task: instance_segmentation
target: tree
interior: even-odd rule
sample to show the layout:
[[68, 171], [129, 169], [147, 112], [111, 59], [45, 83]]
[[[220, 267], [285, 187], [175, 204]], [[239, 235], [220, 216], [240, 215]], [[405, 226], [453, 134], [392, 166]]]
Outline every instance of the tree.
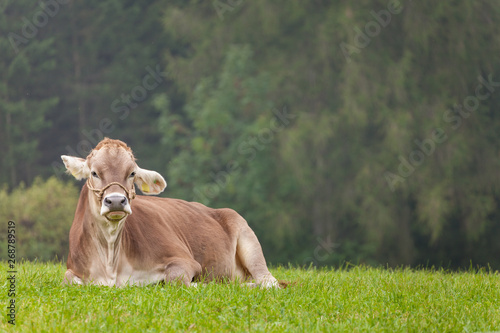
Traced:
[[[9, 1], [1, 7], [0, 30], [7, 32], [0, 37], [0, 64], [3, 74], [0, 80], [0, 136], [5, 148], [0, 164], [3, 171], [0, 175], [0, 183], [6, 183], [13, 187], [22, 179], [32, 180], [36, 173], [36, 164], [39, 153], [39, 136], [42, 131], [50, 126], [45, 115], [58, 104], [58, 96], [47, 93], [43, 83], [44, 78], [51, 75], [55, 66], [54, 57], [53, 40], [42, 38], [38, 30], [44, 23], [39, 19], [47, 16], [41, 7], [32, 8], [30, 1]], [[26, 16], [25, 8], [30, 8], [34, 14]]]

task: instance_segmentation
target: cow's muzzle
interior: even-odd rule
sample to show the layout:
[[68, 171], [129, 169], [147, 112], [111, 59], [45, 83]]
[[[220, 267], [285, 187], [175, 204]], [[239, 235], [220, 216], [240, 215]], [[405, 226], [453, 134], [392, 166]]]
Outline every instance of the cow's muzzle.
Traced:
[[[129, 214], [133, 213], [130, 206], [130, 201], [135, 198], [135, 189], [133, 186], [129, 191], [121, 184], [117, 182], [113, 182], [108, 184], [101, 189], [94, 188], [90, 182], [89, 178], [87, 182], [87, 187], [96, 195], [98, 199], [101, 204], [101, 209], [100, 214], [105, 217], [109, 220], [113, 221], [117, 221], [122, 219]], [[119, 193], [113, 193], [109, 194], [103, 198], [104, 191], [114, 184], [122, 188], [125, 192], [127, 196]]]
[[132, 213], [130, 205], [128, 200], [125, 196], [118, 193], [112, 193], [105, 197], [102, 202], [101, 209], [101, 215], [105, 216], [108, 220], [113, 221], [118, 221], [122, 219], [128, 215]]

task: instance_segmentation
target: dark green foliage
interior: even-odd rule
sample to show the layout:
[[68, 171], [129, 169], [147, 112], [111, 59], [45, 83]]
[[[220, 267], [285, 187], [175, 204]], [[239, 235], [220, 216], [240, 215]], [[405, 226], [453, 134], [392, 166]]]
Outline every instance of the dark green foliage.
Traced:
[[0, 6], [0, 32], [0, 73], [0, 142], [2, 142], [2, 157], [0, 161], [0, 183], [5, 183], [13, 187], [23, 180], [32, 180], [37, 174], [38, 165], [37, 160], [41, 155], [37, 148], [40, 134], [51, 125], [46, 116], [50, 110], [55, 108], [59, 98], [46, 87], [46, 81], [54, 72], [56, 65], [54, 58], [55, 50], [52, 38], [42, 38], [39, 29], [35, 24], [43, 25], [43, 19], [37, 20], [39, 13], [43, 13], [41, 7], [36, 6], [30, 1], [7, 1]]
[[494, 1], [461, 0], [452, 3], [425, 1], [272, 1], [148, 1], [140, 4], [110, 0], [62, 3], [56, 14], [15, 52], [9, 40], [9, 31], [22, 35], [23, 24], [43, 7], [28, 1], [9, 1], [1, 6], [0, 69], [0, 137], [3, 148], [0, 182], [12, 189], [22, 181], [30, 184], [36, 175], [64, 177], [59, 154], [85, 155], [103, 135], [124, 140], [135, 150], [140, 166], [162, 172], [169, 185], [165, 195], [200, 201], [214, 207], [235, 207], [256, 231], [269, 261], [336, 265], [345, 260], [368, 263], [461, 266], [476, 264], [500, 267], [498, 256], [500, 181], [498, 175], [500, 140], [500, 97], [499, 37], [500, 5]]

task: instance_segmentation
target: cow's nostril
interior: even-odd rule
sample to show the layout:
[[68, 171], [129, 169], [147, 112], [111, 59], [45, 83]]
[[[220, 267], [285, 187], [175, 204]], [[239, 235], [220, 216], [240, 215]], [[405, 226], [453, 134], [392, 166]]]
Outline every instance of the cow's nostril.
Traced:
[[121, 201], [120, 203], [124, 206], [126, 205], [127, 201], [128, 200], [124, 197]]
[[112, 203], [112, 202], [109, 198], [105, 198], [104, 200], [104, 204], [109, 207]]

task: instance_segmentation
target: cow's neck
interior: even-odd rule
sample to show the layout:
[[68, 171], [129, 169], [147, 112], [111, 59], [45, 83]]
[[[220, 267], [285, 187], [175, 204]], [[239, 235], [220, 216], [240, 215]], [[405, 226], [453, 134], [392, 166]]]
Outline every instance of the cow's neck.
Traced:
[[94, 216], [91, 235], [96, 248], [100, 263], [105, 266], [106, 274], [111, 278], [116, 277], [120, 256], [122, 233], [126, 217], [118, 222], [110, 222], [105, 217], [98, 215], [100, 216]]
[[107, 275], [112, 279], [116, 277], [120, 256], [122, 243], [121, 238], [124, 223], [126, 218], [125, 218], [115, 224], [104, 219], [96, 221], [95, 230], [96, 228], [96, 236], [94, 239], [100, 261], [104, 265]]

